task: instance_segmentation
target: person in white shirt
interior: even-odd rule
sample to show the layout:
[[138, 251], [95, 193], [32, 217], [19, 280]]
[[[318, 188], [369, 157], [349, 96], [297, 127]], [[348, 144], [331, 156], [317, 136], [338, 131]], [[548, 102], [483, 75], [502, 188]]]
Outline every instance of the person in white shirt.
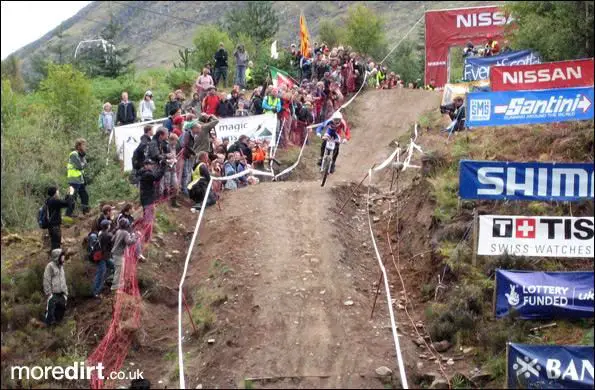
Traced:
[[152, 93], [149, 89], [144, 95], [144, 99], [140, 102], [139, 107], [139, 116], [141, 119], [141, 121], [148, 121], [153, 120], [153, 112], [155, 109], [155, 104], [152, 98]]

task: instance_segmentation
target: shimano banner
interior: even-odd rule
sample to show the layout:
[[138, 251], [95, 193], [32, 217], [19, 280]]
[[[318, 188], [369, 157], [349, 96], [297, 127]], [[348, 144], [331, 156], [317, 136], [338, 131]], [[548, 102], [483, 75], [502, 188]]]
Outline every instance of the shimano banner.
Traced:
[[590, 318], [594, 316], [594, 271], [580, 272], [532, 272], [496, 270], [495, 309], [495, 314], [498, 318], [506, 316], [513, 312], [520, 318], [529, 320], [559, 318]]
[[593, 104], [594, 93], [593, 87], [584, 87], [582, 88], [574, 88], [530, 91], [488, 92], [472, 92], [467, 95], [468, 118], [467, 116], [467, 127], [513, 125], [581, 120], [593, 120]]
[[532, 345], [507, 343], [507, 388], [514, 389], [593, 389], [594, 381], [594, 351], [593, 346], [568, 346], [546, 345]]
[[459, 196], [463, 199], [548, 201], [578, 201], [588, 199], [594, 200], [594, 163], [548, 163], [534, 162], [526, 163], [514, 162], [461, 160], [459, 172]]
[[477, 251], [479, 255], [497, 256], [505, 253], [516, 256], [543, 257], [592, 258], [594, 253], [594, 217], [577, 217], [537, 216], [533, 217], [521, 216], [506, 216], [484, 215], [479, 217], [479, 241]]
[[463, 80], [467, 81], [486, 80], [490, 79], [490, 67], [493, 66], [529, 65], [542, 63], [539, 55], [530, 50], [522, 50], [520, 51], [511, 51], [506, 53], [493, 56], [483, 57], [471, 57], [465, 58]]

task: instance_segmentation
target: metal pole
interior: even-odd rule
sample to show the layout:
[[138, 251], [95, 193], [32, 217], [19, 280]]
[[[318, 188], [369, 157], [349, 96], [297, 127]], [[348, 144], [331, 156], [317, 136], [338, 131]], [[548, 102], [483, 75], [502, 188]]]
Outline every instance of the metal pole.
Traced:
[[477, 264], [477, 256], [478, 234], [478, 213], [476, 208], [474, 208], [473, 213], [473, 236], [472, 261], [472, 265], [475, 267]]
[[[374, 318], [373, 317], [373, 315], [379, 292], [380, 285], [382, 284], [383, 276], [382, 271], [381, 274], [377, 287], [377, 289], [375, 295], [373, 306], [371, 313], [370, 319]], [[389, 303], [392, 304], [392, 303], [393, 302]]]

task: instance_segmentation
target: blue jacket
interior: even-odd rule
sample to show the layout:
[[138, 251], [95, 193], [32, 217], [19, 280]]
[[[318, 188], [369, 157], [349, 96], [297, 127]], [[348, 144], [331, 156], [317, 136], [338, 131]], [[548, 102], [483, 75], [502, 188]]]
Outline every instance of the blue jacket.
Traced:
[[316, 132], [317, 135], [320, 136], [322, 135], [322, 130], [325, 129], [325, 136], [332, 136], [332, 138], [335, 138], [338, 142], [340, 141], [340, 137], [336, 130], [336, 128], [331, 128], [333, 127], [329, 125], [332, 124], [332, 120], [330, 119], [328, 120], [327, 120], [317, 127]]

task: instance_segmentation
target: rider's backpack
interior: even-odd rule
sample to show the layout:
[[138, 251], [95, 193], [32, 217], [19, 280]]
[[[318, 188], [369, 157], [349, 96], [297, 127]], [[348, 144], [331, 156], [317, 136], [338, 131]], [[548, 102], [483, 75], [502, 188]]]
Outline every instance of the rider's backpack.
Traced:
[[47, 206], [47, 202], [45, 202], [43, 206], [38, 210], [38, 224], [41, 229], [47, 229], [50, 227], [49, 224], [49, 211]]
[[89, 261], [96, 262], [100, 261], [102, 258], [102, 252], [98, 233], [93, 231], [88, 234], [87, 239], [88, 237], [87, 243], [88, 241], [87, 248], [87, 257]]

